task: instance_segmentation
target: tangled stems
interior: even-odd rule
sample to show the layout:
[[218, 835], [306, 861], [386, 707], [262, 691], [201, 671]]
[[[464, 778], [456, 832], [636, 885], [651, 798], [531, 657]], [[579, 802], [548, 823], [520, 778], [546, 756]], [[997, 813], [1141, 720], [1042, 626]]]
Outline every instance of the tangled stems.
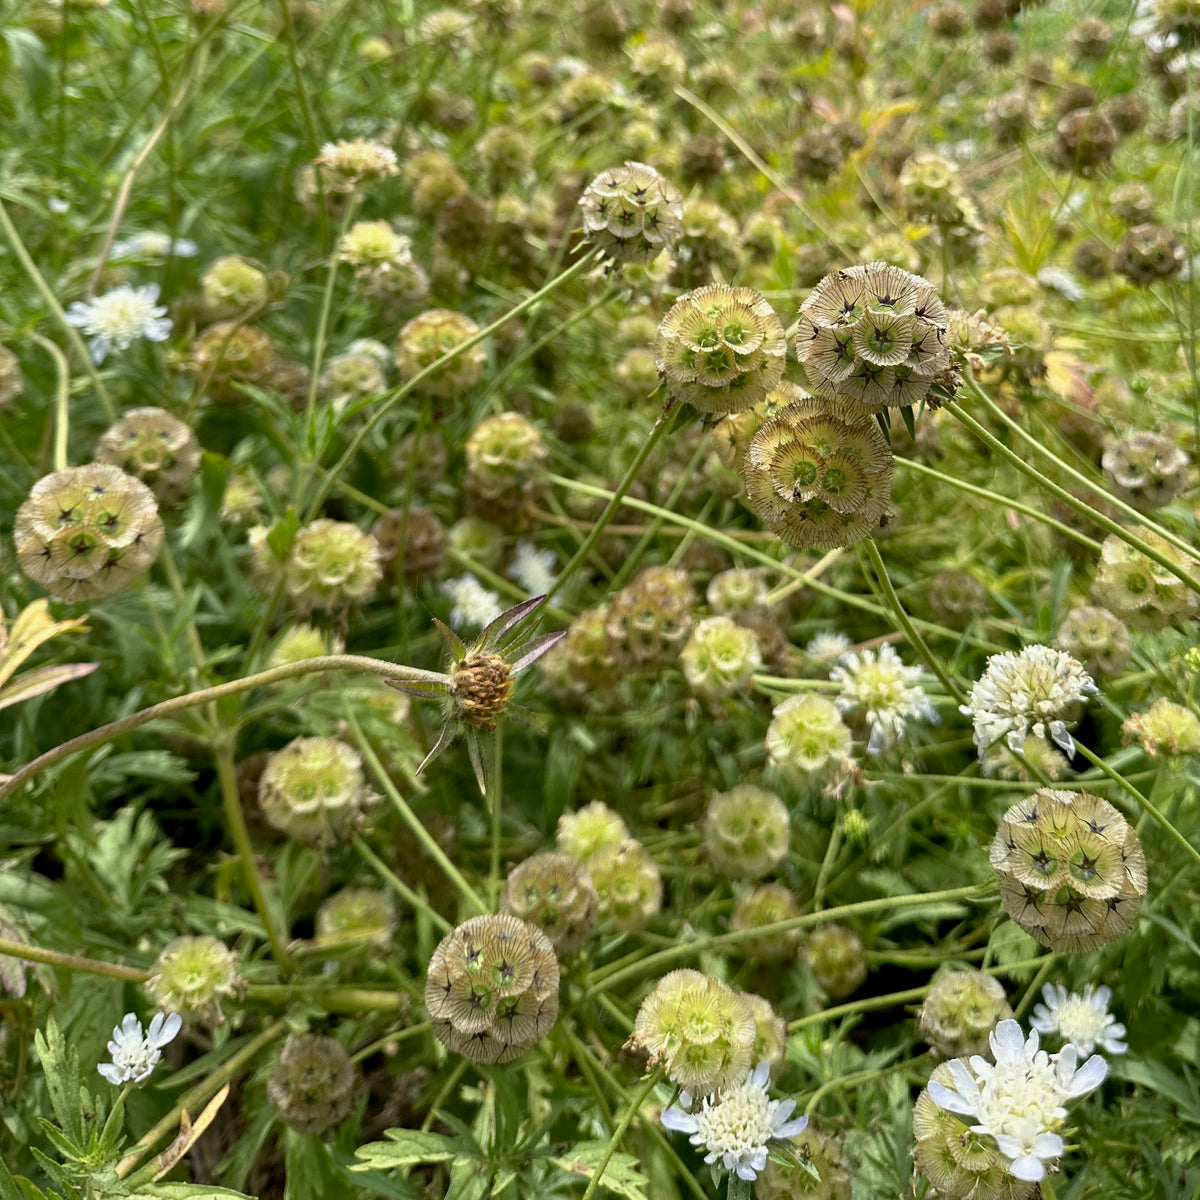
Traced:
[[64, 742], [34, 759], [0, 784], [0, 800], [11, 795], [36, 775], [79, 752], [104, 744], [155, 720], [200, 705], [215, 702], [256, 688], [324, 671], [354, 670], [378, 675], [386, 679], [443, 684], [451, 682], [448, 675], [358, 655], [326, 655], [283, 665], [248, 676], [163, 701]]
[[627, 1131], [633, 1119], [664, 1074], [661, 1068], [657, 1068], [648, 1075], [641, 1088], [633, 1095], [613, 1132], [605, 1152], [594, 1172], [583, 1195], [582, 1200], [590, 1200], [600, 1185], [603, 1176], [621, 1140]]
[[611, 990], [620, 983], [639, 978], [706, 951], [738, 944], [745, 941], [881, 911], [891, 911], [924, 904], [983, 898], [994, 889], [991, 881], [940, 891], [862, 901], [752, 928], [676, 944], [641, 958], [626, 966], [594, 971], [588, 977], [585, 999], [602, 990]]

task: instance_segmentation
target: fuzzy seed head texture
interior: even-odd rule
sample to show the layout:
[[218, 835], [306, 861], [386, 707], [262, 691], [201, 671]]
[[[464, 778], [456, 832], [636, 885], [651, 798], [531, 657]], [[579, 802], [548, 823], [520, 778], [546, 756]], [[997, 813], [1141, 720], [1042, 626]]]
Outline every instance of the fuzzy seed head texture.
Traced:
[[1125, 623], [1105, 608], [1090, 605], [1072, 608], [1064, 619], [1056, 637], [1056, 646], [1078, 660], [1091, 675], [1112, 675], [1120, 674], [1132, 656], [1132, 643], [1129, 630]]
[[750, 784], [739, 784], [728, 791], [714, 794], [709, 804], [704, 823], [704, 846], [709, 859], [717, 873], [735, 879], [758, 879], [772, 872], [786, 858], [790, 836], [790, 818], [784, 802], [775, 794]]
[[831, 922], [820, 926], [810, 932], [802, 947], [802, 957], [817, 982], [831, 998], [838, 999], [852, 994], [865, 981], [868, 969], [862, 940], [854, 931], [837, 923]]
[[1173, 759], [1200, 756], [1200, 715], [1193, 711], [1162, 696], [1146, 712], [1133, 714], [1121, 725], [1125, 740], [1139, 742], [1147, 756], [1153, 759], [1162, 754]]
[[[480, 332], [479, 326], [466, 315], [448, 309], [430, 309], [411, 319], [400, 330], [394, 352], [394, 359], [402, 380], [408, 382]], [[443, 364], [421, 380], [420, 387], [424, 392], [437, 397], [452, 397], [465, 392], [479, 380], [486, 362], [486, 352], [482, 343], [477, 343], [450, 361]]]
[[177, 937], [162, 950], [152, 966], [144, 987], [160, 1009], [194, 1017], [209, 1025], [220, 1025], [224, 1019], [220, 1005], [222, 999], [233, 995], [237, 981], [238, 955], [210, 934]]
[[258, 799], [264, 815], [271, 825], [287, 835], [303, 842], [327, 843], [349, 837], [362, 823], [364, 811], [378, 799], [365, 785], [361, 756], [354, 748], [333, 737], [300, 737], [272, 753], [259, 779]]
[[614, 654], [627, 671], [649, 671], [674, 662], [678, 657], [693, 628], [694, 591], [686, 573], [679, 569], [655, 565], [642, 570], [632, 583], [616, 592], [612, 597], [607, 610], [605, 629]]
[[181, 499], [200, 466], [201, 448], [191, 427], [159, 407], [142, 407], [128, 411], [100, 437], [95, 450], [95, 461], [116, 466], [145, 483], [163, 504]]
[[682, 231], [683, 210], [681, 193], [654, 168], [639, 162], [627, 161], [596, 176], [584, 191], [580, 201], [585, 236], [615, 263], [646, 262], [673, 246]]
[[284, 586], [288, 597], [300, 611], [309, 611], [316, 608], [330, 609], [368, 600], [374, 595], [382, 576], [378, 544], [372, 536], [351, 523], [320, 518], [301, 529], [296, 535], [283, 567]]
[[926, 997], [917, 1020], [917, 1031], [930, 1045], [935, 1055], [940, 1058], [964, 1057], [985, 1052], [988, 1046], [988, 1035], [1000, 1020], [1010, 1018], [1014, 1015], [1002, 986], [996, 978], [978, 970], [947, 971], [937, 976]]
[[745, 690], [755, 672], [762, 670], [762, 658], [757, 638], [752, 630], [738, 624], [729, 616], [722, 615], [703, 619], [697, 623], [680, 655], [680, 664], [690, 687], [695, 694], [716, 700]]
[[628, 838], [619, 845], [603, 845], [587, 859], [587, 866], [598, 895], [600, 919], [606, 928], [623, 932], [635, 932], [642, 929], [662, 910], [663, 886], [659, 867], [644, 846], [636, 839]]
[[[771, 882], [759, 884], [744, 891], [736, 900], [730, 919], [730, 928], [737, 932], [746, 932], [801, 916], [801, 906], [795, 894], [782, 884]], [[786, 960], [794, 957], [799, 949], [802, 934], [799, 928], [740, 940], [731, 948], [732, 952], [750, 961], [767, 960]]]

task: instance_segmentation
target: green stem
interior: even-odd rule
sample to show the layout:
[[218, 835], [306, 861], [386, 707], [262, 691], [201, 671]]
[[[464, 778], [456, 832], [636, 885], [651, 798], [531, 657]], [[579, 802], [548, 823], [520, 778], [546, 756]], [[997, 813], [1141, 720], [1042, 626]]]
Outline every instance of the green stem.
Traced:
[[842, 829], [839, 822], [832, 829], [814, 887], [812, 903], [814, 913], [821, 910], [826, 884], [835, 859], [842, 843]]
[[85, 365], [98, 398], [110, 423], [116, 421], [116, 412], [89, 351], [76, 328], [67, 321], [65, 311], [35, 264], [10, 217], [2, 199], [0, 199], [0, 227], [30, 281], [62, 329], [68, 341]]
[[69, 740], [40, 755], [0, 784], [0, 800], [13, 793], [32, 777], [79, 752], [109, 742], [150, 722], [202, 704], [211, 703], [260, 687], [323, 671], [350, 670], [366, 672], [395, 680], [449, 684], [449, 676], [359, 655], [328, 655], [286, 664], [248, 676], [163, 701]]
[[477, 913], [484, 914], [490, 911], [482, 899], [472, 888], [400, 794], [352, 714], [347, 710], [347, 720], [355, 742], [366, 763], [376, 778], [377, 782], [405, 825], [454, 886], [468, 906]]
[[355, 836], [352, 843], [355, 849], [381, 878], [407, 903], [415, 910], [422, 912], [441, 933], [448, 933], [452, 927], [449, 921], [436, 911], [417, 893], [411, 889], [387, 866], [361, 837]]
[[286, 933], [278, 925], [257, 866], [256, 859], [242, 808], [234, 761], [234, 735], [226, 732], [214, 738], [213, 755], [217, 771], [226, 823], [241, 862], [244, 879], [252, 898], [254, 906], [264, 925], [274, 958], [285, 971], [291, 969], [292, 961], [286, 949]]
[[868, 536], [860, 545], [871, 562], [894, 617], [913, 648], [958, 704], [965, 704], [967, 698], [931, 652], [906, 612], [892, 584], [881, 555], [874, 539]]
[[1022, 1020], [1026, 1012], [1038, 995], [1043, 984], [1053, 968], [1058, 956], [1054, 953], [1050, 953], [1046, 957], [1035, 976], [1026, 989], [1014, 1012], [1015, 1019]]
[[55, 427], [53, 457], [52, 462], [54, 471], [63, 471], [68, 465], [69, 407], [69, 365], [65, 356], [56, 344], [39, 334], [33, 333], [30, 338], [43, 348], [54, 360], [56, 372], [55, 411]]
[[293, 987], [285, 984], [273, 985], [254, 985], [246, 989], [246, 1000], [262, 1002], [277, 1007], [301, 1001], [308, 1007], [315, 1005], [331, 1013], [352, 1014], [368, 1011], [389, 1012], [398, 1011], [407, 1002], [404, 991], [355, 987], [351, 985], [331, 987], [319, 990]]
[[1129, 794], [1146, 811], [1150, 813], [1161, 827], [1180, 845], [1186, 850], [1193, 860], [1200, 862], [1200, 852], [1151, 800], [1101, 758], [1084, 745], [1076, 741], [1075, 750]]
[[992, 882], [967, 885], [954, 889], [858, 902], [749, 929], [729, 932], [674, 945], [644, 957], [628, 966], [607, 973], [601, 968], [588, 975], [586, 996], [591, 996], [602, 988], [610, 991], [620, 982], [636, 979], [674, 963], [714, 949], [730, 946], [758, 937], [766, 937], [829, 922], [930, 903], [940, 903], [973, 898], [981, 899], [993, 889]]
[[882, 1068], [866, 1070], [845, 1075], [840, 1075], [826, 1082], [811, 1095], [805, 1108], [805, 1114], [811, 1116], [822, 1097], [829, 1092], [857, 1086], [895, 1073], [911, 1067], [925, 1059], [928, 1055], [920, 1055], [915, 1059], [911, 1059]]
[[581, 1200], [591, 1200], [599, 1187], [603, 1176], [618, 1146], [636, 1115], [663, 1075], [662, 1068], [657, 1068], [647, 1077], [642, 1086], [632, 1097], [612, 1134], [605, 1152], [591, 1177]]
[[503, 768], [503, 724], [498, 724], [494, 734], [494, 759], [493, 770], [485, 794], [485, 804], [491, 816], [491, 836], [489, 874], [489, 896], [494, 904], [498, 903], [500, 888], [501, 843]]
[[41, 963], [66, 969], [141, 984], [148, 978], [148, 971], [42, 948], [14, 940], [0, 938], [0, 956]]
[[652, 450], [666, 431], [669, 416], [674, 406], [669, 401], [658, 417], [617, 487], [610, 495], [609, 501], [603, 512], [554, 583], [548, 594], [551, 598], [560, 591], [575, 571], [588, 557], [620, 506], [625, 496]]

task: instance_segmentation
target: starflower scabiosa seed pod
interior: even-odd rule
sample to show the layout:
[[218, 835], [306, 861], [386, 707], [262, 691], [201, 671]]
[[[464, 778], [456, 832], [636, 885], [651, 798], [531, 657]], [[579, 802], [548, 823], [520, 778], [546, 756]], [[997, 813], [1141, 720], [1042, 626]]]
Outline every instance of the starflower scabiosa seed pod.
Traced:
[[336, 1038], [314, 1034], [305, 1034], [289, 1037], [267, 1082], [267, 1095], [283, 1123], [302, 1133], [322, 1133], [341, 1123], [351, 1110], [360, 1081], [360, 1072]]
[[1120, 673], [1128, 663], [1132, 653], [1132, 644], [1128, 628], [1123, 621], [1104, 608], [1096, 606], [1080, 606], [1070, 610], [1059, 629], [1055, 645], [1081, 662], [1089, 673], [1095, 675], [1115, 675]]
[[776, 706], [765, 736], [765, 744], [771, 763], [788, 777], [796, 781], [810, 780], [815, 776], [829, 774], [845, 767], [850, 759], [852, 735], [834, 704], [823, 697], [811, 694], [798, 694], [787, 699]]
[[561, 814], [557, 827], [557, 845], [560, 850], [585, 864], [590, 862], [600, 850], [606, 847], [618, 848], [631, 838], [629, 829], [621, 817], [600, 801], [593, 801], [574, 812]]
[[343, 888], [326, 899], [318, 909], [315, 922], [316, 944], [321, 947], [348, 949], [364, 952], [385, 950], [390, 946], [396, 923], [395, 906], [387, 893], [367, 888]]
[[591, 934], [599, 915], [599, 897], [588, 870], [576, 859], [564, 853], [542, 853], [526, 859], [508, 874], [501, 900], [502, 909], [540, 928], [548, 937], [560, 956], [579, 949]]
[[1095, 107], [1081, 107], [1063, 114], [1056, 127], [1056, 139], [1047, 152], [1048, 159], [1061, 169], [1075, 172], [1085, 178], [1092, 178], [1099, 174], [1110, 164], [1119, 140], [1117, 132], [1104, 112]]
[[334, 356], [326, 362], [319, 379], [319, 396], [340, 413], [352, 402], [377, 397], [387, 390], [387, 383], [382, 367], [372, 356], [347, 353]]
[[271, 825], [287, 835], [306, 842], [329, 842], [350, 836], [361, 823], [364, 811], [378, 799], [365, 785], [361, 757], [355, 749], [338, 739], [325, 737], [301, 737], [271, 755], [259, 780], [258, 799], [264, 815]]
[[[729, 921], [732, 931], [743, 932], [799, 917], [801, 913], [799, 901], [793, 892], [779, 883], [764, 883], [748, 889], [738, 897]], [[799, 928], [740, 940], [732, 947], [732, 951], [752, 961], [763, 959], [780, 960], [792, 958], [798, 951], [802, 936]]]
[[274, 348], [267, 334], [253, 326], [220, 321], [205, 330], [195, 339], [186, 358], [186, 367], [205, 384], [205, 397], [218, 404], [234, 404], [244, 400], [244, 392], [237, 387], [240, 382], [265, 386], [275, 362]]
[[[411, 319], [400, 330], [393, 357], [403, 381], [407, 382], [479, 333], [479, 326], [470, 318], [460, 313], [445, 309], [431, 309]], [[486, 362], [486, 352], [482, 343], [478, 343], [422, 378], [420, 389], [437, 397], [452, 397], [465, 392], [479, 380]]]
[[366, 139], [352, 139], [323, 144], [314, 165], [320, 170], [327, 187], [336, 193], [352, 193], [365, 183], [378, 181], [396, 175], [399, 169], [395, 152], [378, 141]]
[[608, 611], [605, 606], [583, 611], [569, 626], [561, 643], [547, 659], [546, 668], [549, 678], [558, 691], [579, 697], [605, 693], [619, 682], [622, 676], [622, 668], [617, 658], [615, 646], [609, 638], [606, 629]]
[[991, 846], [990, 861], [998, 879], [1001, 898], [1010, 916], [1039, 942], [1058, 952], [1076, 953], [1091, 950], [1117, 939], [1131, 927], [1148, 888], [1144, 854], [1136, 832], [1112, 805], [1089, 793], [1042, 789], [1006, 810]]
[[624, 932], [634, 932], [642, 929], [662, 910], [663, 886], [659, 868], [644, 846], [635, 839], [629, 838], [617, 846], [609, 845], [601, 846], [585, 861], [598, 895], [600, 917], [605, 927]]
[[439, 943], [429, 963], [425, 989], [425, 1002], [435, 1036], [449, 1049], [477, 1063], [506, 1063], [514, 1060], [549, 1033], [558, 1015], [559, 964], [550, 940], [539, 928], [511, 914], [475, 916], [457, 927]]
[[832, 404], [814, 399], [791, 403], [764, 424], [752, 440], [743, 465], [748, 503], [775, 536], [799, 549], [829, 549], [851, 545], [879, 529], [891, 516], [893, 457], [875, 418], [840, 400]]
[[463, 486], [466, 507], [505, 529], [518, 532], [529, 524], [528, 507], [537, 497], [542, 487], [541, 474], [550, 455], [540, 433], [527, 418], [517, 412], [504, 412], [487, 417], [476, 426], [465, 442], [466, 474]]
[[205, 302], [211, 314], [224, 319], [264, 307], [270, 297], [270, 283], [264, 272], [240, 256], [230, 255], [218, 259], [211, 264], [200, 282]]
[[[1040, 1046], [1036, 1029], [1026, 1038], [1016, 1020], [1001, 1020], [989, 1038], [994, 1063], [975, 1055], [968, 1062], [956, 1058], [936, 1069], [926, 1089], [932, 1102], [947, 1113], [975, 1118], [974, 1133], [985, 1135], [1004, 1158], [1006, 1169], [1014, 1179], [1034, 1183], [1046, 1177], [1046, 1163], [1060, 1157], [1066, 1146], [1058, 1131], [1068, 1119], [1064, 1101], [1079, 1098], [1101, 1085], [1107, 1073], [1107, 1062], [1097, 1054], [1077, 1068], [1078, 1056], [1074, 1046], [1068, 1046], [1053, 1060]], [[937, 1078], [940, 1071], [951, 1080], [953, 1088]]]
[[1074, 753], [1074, 743], [1065, 723], [1077, 716], [1077, 707], [1099, 691], [1079, 661], [1064, 651], [1035, 643], [1016, 653], [1008, 652], [990, 656], [983, 675], [973, 686], [969, 704], [961, 707], [962, 714], [974, 717], [974, 741], [980, 756], [1003, 736], [1009, 750], [1020, 751], [1028, 734], [1051, 740], [1069, 754]]
[[774, 1101], [768, 1100], [769, 1067], [760, 1061], [739, 1085], [726, 1085], [700, 1100], [696, 1107], [690, 1089], [685, 1089], [679, 1099], [680, 1105], [665, 1109], [661, 1117], [664, 1126], [676, 1132], [688, 1133], [693, 1144], [706, 1149], [705, 1162], [722, 1166], [741, 1180], [754, 1181], [767, 1166], [770, 1142], [775, 1139], [787, 1139], [803, 1132], [809, 1122], [807, 1116], [789, 1120], [795, 1105], [795, 1100]]
[[1161, 753], [1171, 757], [1189, 757], [1200, 755], [1200, 715], [1163, 697], [1158, 700], [1144, 713], [1134, 713], [1121, 725], [1125, 741], [1138, 740], [1149, 758], [1156, 758]]
[[830, 672], [830, 680], [842, 684], [842, 690], [834, 702], [841, 714], [861, 714], [869, 731], [868, 754], [879, 754], [903, 737], [907, 721], [920, 719], [936, 725], [940, 719], [920, 685], [921, 668], [905, 666], [890, 643], [885, 643], [876, 651], [869, 649], [856, 653], [844, 653]]
[[812, 390], [821, 396], [845, 398], [871, 414], [890, 407], [915, 405], [926, 399], [951, 365], [947, 310], [931, 283], [922, 277], [879, 261], [835, 271], [826, 276], [801, 305], [795, 348]]
[[694, 593], [686, 573], [673, 567], [655, 566], [642, 570], [632, 583], [618, 591], [610, 601], [604, 628], [617, 659], [626, 670], [652, 670], [675, 662], [693, 627], [692, 609]]
[[584, 234], [612, 263], [645, 262], [672, 247], [681, 232], [683, 212], [681, 193], [654, 168], [642, 163], [631, 161], [603, 172], [592, 180], [580, 199]]
[[[442, 521], [431, 511], [413, 506], [406, 512], [403, 508], [392, 509], [375, 523], [372, 532], [379, 546], [381, 566], [385, 577], [391, 580], [402, 576], [406, 585], [414, 586], [437, 576], [445, 562], [447, 533]], [[400, 545], [401, 535], [404, 539], [403, 554]]]
[[1124, 436], [1105, 450], [1102, 460], [1105, 477], [1116, 496], [1142, 510], [1154, 508], [1169, 503], [1186, 489], [1190, 460], [1174, 439], [1148, 431], [1136, 431]]
[[662, 1067], [673, 1082], [692, 1094], [710, 1094], [738, 1085], [750, 1067], [755, 1031], [754, 1017], [744, 995], [714, 977], [695, 970], [681, 969], [662, 977], [639, 1008], [630, 1042]]
[[729, 615], [705, 618], [697, 624], [680, 655], [680, 664], [693, 693], [715, 699], [746, 690], [754, 673], [762, 669], [762, 657], [754, 631], [735, 623]]
[[740, 784], [728, 791], [714, 794], [708, 806], [704, 824], [704, 845], [709, 859], [718, 873], [736, 879], [757, 879], [774, 870], [786, 857], [790, 835], [790, 821], [787, 808], [776, 794], [750, 784]]
[[867, 977], [867, 965], [862, 940], [854, 931], [845, 926], [833, 922], [816, 927], [803, 943], [802, 956], [817, 982], [831, 998], [837, 999], [852, 994]]
[[13, 531], [18, 563], [26, 575], [59, 599], [70, 601], [92, 600], [119, 592], [152, 565], [164, 540], [164, 530], [154, 495], [144, 483], [112, 465], [97, 463], [57, 471], [39, 480], [17, 512]]
[[[1091, 591], [1093, 599], [1121, 619], [1133, 631], [1157, 631], [1185, 619], [1193, 619], [1200, 604], [1196, 596], [1182, 580], [1115, 535], [1109, 535], [1103, 542]], [[1134, 527], [1133, 532], [1162, 555], [1187, 571], [1194, 571], [1194, 564], [1170, 543], [1155, 533], [1142, 527]]]
[[219, 1004], [223, 998], [233, 995], [237, 980], [237, 955], [218, 939], [208, 935], [177, 937], [162, 950], [151, 968], [145, 987], [158, 1007], [166, 1011], [192, 1016], [209, 1025], [220, 1025], [225, 1020]]
[[706, 414], [724, 415], [748, 409], [765, 396], [781, 379], [786, 351], [786, 339], [782, 324], [768, 302], [752, 288], [710, 284], [686, 293], [671, 308], [658, 328], [655, 352], [655, 362], [672, 395]]
[[373, 537], [350, 523], [321, 518], [302, 528], [295, 537], [283, 567], [283, 578], [287, 596], [299, 609], [333, 608], [367, 600], [373, 596], [382, 576], [378, 545]]
[[1123, 275], [1132, 283], [1139, 286], [1146, 286], [1179, 274], [1187, 258], [1187, 253], [1183, 243], [1170, 229], [1153, 224], [1142, 224], [1128, 230], [1116, 247], [1113, 267], [1116, 272]]
[[1126, 1029], [1107, 1009], [1113, 993], [1109, 987], [1087, 984], [1083, 993], [1068, 993], [1063, 985], [1046, 983], [1042, 991], [1045, 1004], [1035, 1005], [1030, 1021], [1031, 1027], [1043, 1036], [1058, 1035], [1065, 1043], [1074, 1046], [1080, 1058], [1088, 1057], [1097, 1046], [1107, 1054], [1124, 1054], [1128, 1048], [1124, 1040]]
[[114, 465], [143, 481], [163, 503], [170, 503], [183, 496], [200, 463], [200, 446], [191, 427], [159, 407], [143, 407], [128, 411], [102, 435], [96, 447], [95, 461]]
[[984, 1052], [988, 1046], [988, 1035], [1000, 1020], [1011, 1018], [1013, 1013], [1002, 986], [996, 978], [978, 970], [947, 971], [937, 976], [924, 1001], [916, 1023], [917, 1032], [929, 1043], [935, 1055], [941, 1058], [963, 1057]]

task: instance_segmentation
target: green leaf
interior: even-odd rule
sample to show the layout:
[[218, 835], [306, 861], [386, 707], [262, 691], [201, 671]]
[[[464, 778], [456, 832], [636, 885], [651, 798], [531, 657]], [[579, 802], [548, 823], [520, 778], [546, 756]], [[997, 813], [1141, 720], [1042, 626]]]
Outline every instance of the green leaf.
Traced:
[[1152, 1059], [1123, 1058], [1112, 1062], [1111, 1070], [1112, 1076], [1140, 1085], [1169, 1099], [1176, 1105], [1181, 1115], [1193, 1123], [1200, 1124], [1200, 1105], [1194, 1084], [1190, 1086], [1164, 1065]]
[[301, 1134], [288, 1129], [285, 1139], [285, 1200], [350, 1200], [356, 1189], [347, 1176], [337, 1168], [330, 1158], [329, 1149], [316, 1134]]
[[207, 1184], [203, 1185], [180, 1182], [154, 1183], [143, 1186], [131, 1200], [137, 1200], [138, 1197], [153, 1198], [153, 1200], [250, 1200], [244, 1193], [235, 1190]]
[[286, 560], [299, 529], [299, 519], [295, 506], [289, 505], [284, 515], [273, 524], [266, 536], [267, 543], [275, 557], [281, 562]]
[[[618, 1151], [612, 1154], [601, 1178], [600, 1186], [628, 1200], [647, 1200], [647, 1194], [644, 1189], [648, 1182], [646, 1176], [640, 1170], [637, 1157]], [[577, 1174], [591, 1180], [608, 1152], [609, 1142], [599, 1140], [583, 1142], [577, 1145], [569, 1156], [549, 1159], [553, 1164], [573, 1174]]]
[[446, 1136], [431, 1132], [396, 1128], [384, 1131], [387, 1141], [369, 1143], [356, 1150], [356, 1158], [360, 1161], [349, 1169], [356, 1171], [363, 1171], [371, 1169], [383, 1169], [449, 1161], [456, 1157], [458, 1150], [455, 1142]]
[[48, 1017], [45, 1032], [36, 1033], [35, 1043], [39, 1059], [41, 1063], [52, 1108], [59, 1125], [68, 1139], [81, 1147], [85, 1141], [83, 1113], [80, 1098], [80, 1077], [78, 1055], [74, 1045], [68, 1050], [53, 1014]]

